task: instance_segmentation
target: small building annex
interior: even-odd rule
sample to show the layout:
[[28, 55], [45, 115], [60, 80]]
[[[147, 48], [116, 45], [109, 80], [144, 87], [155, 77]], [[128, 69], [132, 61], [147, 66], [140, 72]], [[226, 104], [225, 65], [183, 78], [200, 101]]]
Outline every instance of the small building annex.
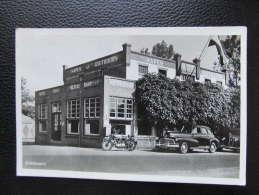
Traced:
[[189, 78], [201, 82], [207, 82], [216, 83], [226, 87], [227, 72], [219, 72], [200, 67], [200, 61], [190, 62], [182, 60], [180, 55], [175, 55], [174, 60], [165, 59], [132, 51], [130, 44], [123, 44], [123, 50], [97, 59], [92, 61], [68, 68], [69, 67], [63, 66], [63, 85], [52, 88], [41, 90], [35, 92], [35, 106], [36, 110], [35, 129], [35, 140], [36, 144], [58, 145], [64, 145], [88, 147], [100, 147], [103, 137], [112, 133], [114, 129], [119, 130], [119, 134], [132, 135], [143, 137], [154, 136], [157, 134], [152, 129], [138, 128], [138, 124], [137, 109], [134, 101], [135, 81], [142, 77], [145, 73], [159, 73], [171, 78], [178, 78], [182, 80]]

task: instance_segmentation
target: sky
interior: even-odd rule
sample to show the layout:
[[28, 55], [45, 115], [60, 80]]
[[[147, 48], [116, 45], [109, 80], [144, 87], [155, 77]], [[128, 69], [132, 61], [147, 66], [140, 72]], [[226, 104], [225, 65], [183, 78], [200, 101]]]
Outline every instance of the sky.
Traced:
[[[37, 90], [53, 87], [63, 84], [62, 66], [65, 65], [69, 67], [75, 66], [103, 56], [111, 54], [122, 50], [122, 44], [127, 43], [131, 44], [134, 51], [139, 51], [143, 48], [147, 48], [151, 51], [153, 45], [163, 40], [173, 45], [175, 52], [180, 53], [183, 60], [192, 61], [195, 57], [199, 57], [209, 37], [205, 35], [201, 36], [179, 35], [156, 35], [158, 34], [149, 35], [111, 34], [90, 33], [74, 30], [65, 30], [61, 31], [49, 30], [37, 30], [29, 29], [17, 34], [16, 41], [16, 66], [18, 66], [22, 77], [26, 78], [27, 82], [27, 87], [33, 95], [36, 89]], [[212, 69], [213, 64], [217, 58], [217, 52], [215, 46], [213, 46], [208, 48], [201, 60], [201, 66]]]

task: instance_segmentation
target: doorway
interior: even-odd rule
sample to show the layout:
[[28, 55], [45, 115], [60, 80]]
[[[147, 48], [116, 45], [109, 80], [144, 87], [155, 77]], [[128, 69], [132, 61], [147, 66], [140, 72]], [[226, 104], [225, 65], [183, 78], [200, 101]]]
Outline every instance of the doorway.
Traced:
[[61, 107], [60, 103], [53, 103], [52, 106], [52, 112], [51, 116], [52, 126], [51, 136], [52, 140], [57, 141], [61, 141], [61, 126], [62, 120], [61, 111]]

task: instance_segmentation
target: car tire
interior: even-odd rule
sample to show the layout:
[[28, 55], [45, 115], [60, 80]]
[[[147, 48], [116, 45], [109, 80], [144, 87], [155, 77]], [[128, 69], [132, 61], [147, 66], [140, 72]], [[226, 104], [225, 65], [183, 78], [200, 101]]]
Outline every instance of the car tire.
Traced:
[[211, 153], [215, 153], [217, 149], [217, 146], [215, 142], [211, 142], [209, 149], [210, 154]]
[[180, 145], [180, 153], [184, 154], [188, 152], [189, 146], [187, 142], [182, 142]]

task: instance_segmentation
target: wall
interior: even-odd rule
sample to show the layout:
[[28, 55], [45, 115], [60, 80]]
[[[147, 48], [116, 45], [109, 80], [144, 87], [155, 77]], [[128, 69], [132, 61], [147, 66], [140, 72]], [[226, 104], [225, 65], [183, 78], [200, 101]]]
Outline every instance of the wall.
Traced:
[[225, 87], [226, 87], [225, 80], [225, 74], [221, 72], [217, 72], [215, 71], [209, 70], [202, 68], [201, 69], [201, 70], [199, 82], [200, 82], [204, 83], [205, 81], [205, 79], [210, 79], [212, 83], [216, 83], [216, 81], [220, 81], [222, 82], [222, 86]]
[[[83, 82], [80, 83], [80, 88], [71, 89], [70, 84], [65, 85], [57, 88], [61, 90], [59, 92], [53, 93], [53, 89], [58, 89], [54, 88], [38, 91], [37, 90], [35, 98], [36, 106], [36, 115], [38, 117], [38, 113], [37, 106], [43, 103], [48, 105], [48, 113], [47, 132], [39, 132], [38, 127], [38, 121], [36, 116], [36, 143], [36, 144], [45, 145], [61, 145], [74, 146], [97, 147], [101, 147], [102, 130], [103, 122], [102, 118], [103, 114], [103, 82], [102, 79], [98, 86], [84, 87]], [[101, 107], [100, 114], [99, 131], [100, 135], [83, 135], [83, 119], [84, 97], [95, 97], [97, 96], [101, 98]], [[79, 135], [75, 135], [67, 134], [66, 122], [67, 114], [67, 99], [81, 99], [80, 104], [80, 128]], [[55, 141], [51, 139], [52, 128], [51, 123], [52, 125], [51, 116], [51, 104], [56, 101], [60, 101], [61, 103], [62, 116], [61, 137], [61, 141]]]
[[[128, 98], [132, 98], [134, 97], [135, 85], [134, 81], [107, 76], [104, 76], [104, 95], [103, 116], [103, 120], [104, 124], [103, 124], [106, 129], [106, 135], [109, 135], [111, 132], [111, 128], [109, 120], [109, 97], [112, 96]], [[134, 134], [134, 123], [132, 120], [131, 130], [131, 134]], [[133, 118], [134, 120], [134, 115]]]
[[148, 56], [134, 52], [132, 52], [131, 55], [130, 65], [126, 67], [126, 79], [132, 80], [136, 80], [142, 77], [141, 73], [140, 75], [138, 69], [139, 65], [147, 65], [148, 67], [148, 72], [151, 73], [158, 73], [158, 69], [168, 70], [167, 71], [167, 77], [172, 79], [175, 78], [176, 72], [175, 66], [175, 62], [172, 60], [168, 61], [170, 60], [163, 59], [156, 57]]

